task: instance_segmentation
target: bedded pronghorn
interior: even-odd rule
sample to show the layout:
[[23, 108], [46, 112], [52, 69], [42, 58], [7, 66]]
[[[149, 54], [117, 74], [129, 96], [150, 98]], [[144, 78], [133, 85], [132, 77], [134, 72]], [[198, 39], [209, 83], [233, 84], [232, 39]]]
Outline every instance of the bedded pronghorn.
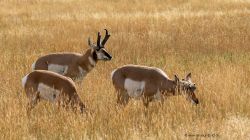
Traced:
[[80, 108], [80, 112], [83, 113], [85, 109], [85, 106], [78, 95], [76, 89], [74, 82], [69, 78], [56, 73], [44, 70], [36, 70], [32, 72], [23, 77], [22, 81], [22, 85], [24, 88], [29, 101], [28, 102], [27, 113], [29, 114], [32, 108], [36, 107], [35, 106], [41, 99], [46, 100], [50, 102], [58, 104], [60, 106], [66, 107], [70, 107], [75, 111]]
[[170, 96], [177, 95], [181, 95], [181, 94], [185, 95], [188, 100], [195, 104], [200, 103], [196, 97], [194, 92], [196, 88], [195, 84], [191, 80], [191, 73], [188, 74], [185, 79], [181, 80], [175, 75], [175, 79], [171, 80], [161, 69], [153, 67], [142, 66], [138, 65], [126, 65], [114, 70], [111, 74], [113, 84], [118, 93], [117, 102], [120, 104], [126, 105], [130, 98], [137, 98], [142, 97], [144, 106], [148, 107], [149, 102], [155, 99], [159, 99], [163, 102], [163, 95]]
[[97, 37], [97, 43], [96, 45], [92, 43], [91, 42], [90, 37], [88, 40], [88, 44], [90, 48], [83, 54], [77, 53], [55, 53], [46, 55], [39, 58], [32, 64], [32, 69], [35, 70], [47, 70], [52, 71], [71, 78], [75, 81], [79, 81], [81, 80], [95, 67], [98, 60], [105, 60], [103, 61], [111, 60], [112, 56], [106, 51], [104, 47], [106, 43], [110, 36], [110, 35], [106, 29], [105, 28], [106, 33], [104, 38], [101, 42], [101, 37], [100, 32], [98, 32]]

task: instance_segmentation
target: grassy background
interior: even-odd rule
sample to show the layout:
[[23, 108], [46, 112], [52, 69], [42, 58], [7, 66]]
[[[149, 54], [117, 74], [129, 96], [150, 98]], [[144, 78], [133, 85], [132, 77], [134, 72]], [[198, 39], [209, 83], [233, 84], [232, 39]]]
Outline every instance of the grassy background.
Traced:
[[[178, 0], [174, 1], [170, 0], [129, 0], [24, 0], [0, 0], [0, 70], [1, 79], [0, 90], [0, 139], [6, 139], [122, 139], [201, 139], [207, 137], [222, 139], [243, 139], [250, 138], [250, 23], [250, 0]], [[100, 62], [97, 66], [86, 78], [83, 82], [77, 84], [78, 93], [89, 109], [94, 113], [90, 116], [82, 116], [57, 109], [57, 107], [42, 101], [33, 111], [30, 120], [26, 115], [26, 108], [27, 100], [21, 85], [21, 78], [31, 71], [31, 64], [40, 56], [53, 52], [84, 52], [87, 48], [87, 38], [96, 39], [96, 33], [101, 30], [104, 35], [104, 28], [109, 29], [112, 35], [106, 45], [107, 49], [113, 56], [113, 60], [109, 62]], [[131, 101], [127, 107], [123, 109], [116, 107], [116, 95], [110, 79], [110, 72], [115, 68], [129, 63], [160, 67], [171, 77], [176, 74], [183, 78], [188, 72], [192, 72], [193, 80], [198, 85], [197, 96], [201, 103], [197, 106], [193, 106], [181, 96], [168, 98], [162, 110], [157, 102], [150, 104], [150, 108], [145, 112], [141, 101]], [[204, 135], [202, 136], [184, 136], [189, 135]]]

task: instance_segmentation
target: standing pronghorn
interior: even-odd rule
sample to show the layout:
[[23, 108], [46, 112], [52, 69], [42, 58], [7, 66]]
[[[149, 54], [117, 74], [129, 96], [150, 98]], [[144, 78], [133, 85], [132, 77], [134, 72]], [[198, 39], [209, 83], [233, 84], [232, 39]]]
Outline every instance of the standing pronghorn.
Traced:
[[103, 61], [111, 60], [112, 56], [105, 50], [104, 46], [107, 40], [109, 39], [110, 35], [106, 29], [105, 28], [106, 34], [103, 40], [101, 42], [101, 37], [100, 32], [98, 32], [97, 39], [97, 43], [96, 45], [92, 43], [91, 42], [90, 37], [88, 40], [88, 44], [90, 48], [84, 53], [86, 54], [72, 53], [56, 53], [50, 54], [40, 57], [37, 61], [32, 64], [32, 69], [35, 70], [47, 70], [52, 71], [71, 78], [74, 80], [82, 80], [95, 66], [98, 60], [105, 60]]
[[114, 86], [118, 93], [117, 102], [120, 104], [126, 105], [130, 98], [137, 98], [142, 97], [144, 105], [148, 107], [149, 102], [155, 99], [159, 99], [163, 101], [162, 95], [170, 96], [184, 94], [187, 99], [196, 104], [200, 103], [199, 102], [194, 93], [196, 88], [195, 84], [191, 80], [191, 73], [188, 74], [185, 79], [181, 80], [175, 75], [175, 79], [171, 80], [161, 69], [153, 67], [142, 66], [136, 65], [126, 65], [114, 70], [112, 73], [112, 81]]
[[29, 101], [28, 104], [27, 110], [28, 114], [30, 113], [31, 109], [35, 107], [35, 106], [41, 99], [46, 100], [53, 103], [57, 103], [59, 106], [70, 107], [74, 110], [80, 109], [81, 113], [83, 113], [85, 108], [85, 106], [78, 95], [76, 89], [74, 82], [69, 78], [56, 73], [44, 70], [36, 70], [32, 72], [23, 77], [22, 81], [22, 85], [24, 88]]

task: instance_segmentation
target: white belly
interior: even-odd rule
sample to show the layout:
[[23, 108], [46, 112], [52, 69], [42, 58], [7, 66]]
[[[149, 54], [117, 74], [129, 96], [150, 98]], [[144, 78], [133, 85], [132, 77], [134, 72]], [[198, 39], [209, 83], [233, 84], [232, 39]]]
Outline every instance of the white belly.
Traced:
[[53, 64], [49, 64], [48, 66], [48, 70], [51, 71], [55, 72], [59, 74], [63, 75], [67, 74], [68, 66], [66, 65], [61, 65]]
[[60, 91], [53, 88], [42, 83], [39, 83], [38, 88], [39, 93], [39, 97], [42, 99], [47, 100], [51, 102], [56, 102], [58, 99], [60, 92]]
[[124, 87], [127, 91], [127, 93], [128, 93], [130, 97], [134, 98], [138, 98], [142, 96], [145, 86], [145, 81], [137, 81], [133, 80], [126, 78], [128, 79], [125, 79]]

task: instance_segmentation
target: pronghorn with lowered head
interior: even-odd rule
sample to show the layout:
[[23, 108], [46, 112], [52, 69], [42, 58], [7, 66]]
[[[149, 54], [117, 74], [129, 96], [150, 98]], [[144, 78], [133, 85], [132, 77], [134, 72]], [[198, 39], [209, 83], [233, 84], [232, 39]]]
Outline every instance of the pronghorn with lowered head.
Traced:
[[32, 72], [23, 77], [22, 82], [22, 86], [24, 87], [26, 94], [28, 98], [28, 102], [27, 113], [30, 114], [31, 109], [33, 109], [41, 99], [54, 103], [58, 104], [58, 106], [69, 107], [73, 109], [75, 111], [79, 109], [82, 114], [85, 110], [85, 106], [78, 95], [77, 92], [75, 85], [72, 79], [69, 78], [56, 73], [44, 70], [36, 70]]
[[106, 33], [104, 38], [101, 42], [101, 37], [100, 32], [98, 32], [97, 37], [97, 43], [96, 45], [92, 43], [91, 42], [90, 37], [88, 40], [88, 44], [90, 48], [83, 54], [75, 53], [55, 53], [46, 55], [39, 58], [32, 65], [32, 69], [35, 70], [47, 70], [52, 71], [57, 73], [71, 78], [75, 81], [79, 81], [83, 79], [96, 65], [96, 63], [100, 60], [105, 60], [103, 61], [111, 60], [112, 56], [106, 51], [104, 47], [106, 43], [110, 36], [110, 35], [107, 30], [108, 29], [105, 29]]
[[129, 98], [137, 98], [142, 97], [144, 106], [148, 107], [149, 102], [156, 99], [163, 101], [163, 95], [170, 96], [179, 95], [184, 94], [188, 100], [195, 104], [200, 103], [196, 97], [194, 92], [196, 88], [195, 84], [191, 80], [191, 73], [188, 74], [185, 79], [181, 80], [175, 75], [175, 79], [171, 80], [162, 70], [158, 68], [145, 66], [135, 65], [126, 65], [114, 70], [111, 75], [113, 84], [118, 93], [117, 98], [117, 103], [124, 105], [128, 104]]

